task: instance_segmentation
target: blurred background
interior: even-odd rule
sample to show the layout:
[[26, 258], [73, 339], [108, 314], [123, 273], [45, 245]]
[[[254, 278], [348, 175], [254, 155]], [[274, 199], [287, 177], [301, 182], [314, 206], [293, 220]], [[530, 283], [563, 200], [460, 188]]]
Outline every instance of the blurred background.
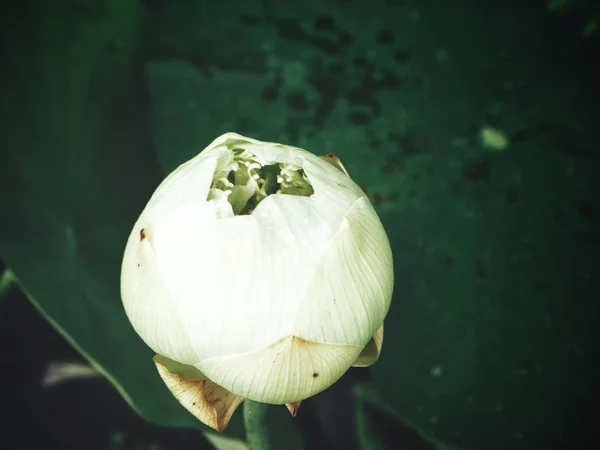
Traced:
[[[240, 449], [238, 441], [218, 441], [173, 400], [154, 369], [152, 354], [132, 331], [118, 297], [120, 260], [131, 226], [162, 177], [227, 131], [302, 147], [319, 154], [335, 151], [375, 205], [390, 236], [395, 256], [396, 286], [381, 359], [372, 368], [351, 370], [336, 386], [305, 402], [294, 420], [283, 407], [271, 408], [271, 428], [277, 449], [517, 449], [593, 447], [598, 381], [596, 336], [600, 272], [599, 188], [600, 10], [593, 1], [347, 0], [222, 0], [218, 1], [166, 0], [9, 0], [0, 15], [2, 34], [0, 152], [0, 333], [3, 407], [2, 440], [11, 447], [61, 449]], [[240, 410], [234, 417], [227, 435], [243, 439]]]

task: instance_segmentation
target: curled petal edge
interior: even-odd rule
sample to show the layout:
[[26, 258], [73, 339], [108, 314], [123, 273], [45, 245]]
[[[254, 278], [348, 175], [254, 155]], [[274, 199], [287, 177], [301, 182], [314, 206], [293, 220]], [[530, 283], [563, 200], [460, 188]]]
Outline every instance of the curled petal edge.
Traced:
[[383, 342], [383, 324], [376, 332], [360, 354], [357, 359], [353, 365], [353, 367], [367, 367], [373, 364], [378, 360], [380, 355]]

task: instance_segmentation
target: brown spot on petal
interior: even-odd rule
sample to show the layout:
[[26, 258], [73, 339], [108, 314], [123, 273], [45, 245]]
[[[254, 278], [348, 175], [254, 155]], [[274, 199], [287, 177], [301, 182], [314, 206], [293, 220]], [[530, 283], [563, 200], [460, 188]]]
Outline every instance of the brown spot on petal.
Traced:
[[140, 242], [147, 238], [145, 228], [142, 228], [140, 231]]
[[292, 416], [292, 417], [296, 417], [298, 410], [302, 402], [303, 401], [296, 401], [298, 402], [288, 403], [287, 402], [286, 407]]
[[301, 337], [297, 336], [292, 336], [290, 337], [292, 345], [293, 344], [304, 345], [308, 345], [313, 343]]
[[234, 412], [244, 399], [232, 393], [209, 380], [199, 371], [193, 367], [178, 363], [162, 356], [156, 354], [154, 361], [160, 375], [167, 387], [179, 402], [185, 408], [200, 421], [219, 432], [223, 431], [227, 426]]

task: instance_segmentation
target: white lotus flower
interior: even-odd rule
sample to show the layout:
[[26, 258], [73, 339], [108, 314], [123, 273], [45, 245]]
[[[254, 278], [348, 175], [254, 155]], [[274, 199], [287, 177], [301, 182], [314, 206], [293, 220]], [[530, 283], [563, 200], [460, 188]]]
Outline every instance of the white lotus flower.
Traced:
[[158, 187], [133, 228], [126, 247], [122, 266], [121, 289], [125, 310], [136, 332], [157, 354], [155, 360], [160, 374], [175, 397], [195, 416], [218, 431], [225, 428], [233, 412], [244, 398], [271, 404], [286, 404], [294, 416], [301, 401], [322, 391], [338, 380], [352, 366], [368, 366], [378, 358], [383, 338], [383, 322], [390, 306], [393, 284], [392, 254], [384, 228], [364, 192], [354, 183], [334, 154], [321, 158], [299, 148], [254, 140], [229, 132], [216, 139], [204, 151], [175, 170]]

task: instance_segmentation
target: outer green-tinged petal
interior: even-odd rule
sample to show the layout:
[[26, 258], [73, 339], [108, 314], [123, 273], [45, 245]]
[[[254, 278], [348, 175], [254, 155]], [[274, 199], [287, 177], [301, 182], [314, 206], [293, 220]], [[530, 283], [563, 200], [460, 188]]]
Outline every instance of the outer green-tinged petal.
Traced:
[[154, 360], [161, 377], [171, 392], [186, 409], [203, 423], [218, 431], [225, 430], [234, 412], [244, 399], [235, 395], [212, 382], [203, 374], [192, 366], [184, 365], [156, 354]]
[[223, 356], [203, 361], [196, 366], [213, 381], [240, 396], [264, 403], [281, 404], [292, 403], [305, 399], [322, 391], [339, 379], [356, 359], [363, 346], [322, 344], [308, 341], [294, 336], [288, 336], [263, 349], [242, 355]]

